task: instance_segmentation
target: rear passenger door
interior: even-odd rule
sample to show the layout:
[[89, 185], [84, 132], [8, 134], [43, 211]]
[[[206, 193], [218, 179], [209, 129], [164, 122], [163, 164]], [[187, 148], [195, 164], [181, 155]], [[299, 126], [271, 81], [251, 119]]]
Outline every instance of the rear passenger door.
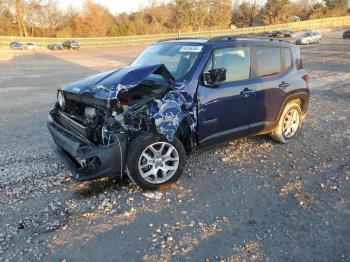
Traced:
[[255, 101], [252, 106], [252, 122], [250, 126], [251, 130], [251, 133], [258, 133], [267, 130], [272, 127], [277, 118], [282, 105], [290, 86], [293, 82], [293, 78], [291, 77], [292, 65], [291, 48], [272, 46], [256, 46], [254, 50], [254, 62], [256, 85], [254, 89], [256, 92], [255, 97]]
[[227, 47], [214, 50], [204, 70], [206, 72], [212, 69], [222, 68], [226, 68], [226, 81], [223, 82], [213, 87], [204, 85], [203, 83], [199, 84], [197, 97], [198, 99], [198, 135], [199, 143], [203, 145], [211, 142], [215, 143], [236, 136], [244, 135], [249, 133], [249, 125], [251, 122], [252, 104], [254, 100], [254, 92], [251, 88], [252, 83], [251, 74], [251, 47]]

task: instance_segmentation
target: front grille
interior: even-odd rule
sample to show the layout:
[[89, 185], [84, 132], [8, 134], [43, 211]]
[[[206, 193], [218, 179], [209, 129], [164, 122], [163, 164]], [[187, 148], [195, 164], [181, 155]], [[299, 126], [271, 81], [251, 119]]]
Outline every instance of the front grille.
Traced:
[[82, 103], [70, 99], [66, 99], [66, 105], [64, 111], [65, 112], [76, 116], [83, 117], [84, 117], [85, 107], [86, 105]]
[[[86, 137], [91, 141], [95, 143], [102, 143], [101, 133], [102, 127], [104, 123], [105, 115], [104, 111], [95, 107], [91, 105], [80, 102], [70, 99], [66, 99], [66, 106], [64, 111], [70, 118], [79, 123], [87, 128]], [[96, 115], [92, 117], [88, 115], [85, 115], [85, 107], [94, 107], [96, 110]]]

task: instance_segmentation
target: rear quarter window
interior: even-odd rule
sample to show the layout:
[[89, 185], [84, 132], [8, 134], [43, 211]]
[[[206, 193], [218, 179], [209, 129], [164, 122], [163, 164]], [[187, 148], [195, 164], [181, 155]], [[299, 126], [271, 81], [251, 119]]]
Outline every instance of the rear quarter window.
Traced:
[[281, 57], [281, 51], [279, 47], [257, 47], [256, 50], [257, 67], [256, 72], [257, 76], [260, 77], [269, 76], [280, 73], [283, 69], [282, 70]]
[[282, 55], [284, 63], [284, 69], [289, 69], [292, 65], [292, 61], [291, 52], [290, 48], [281, 48]]

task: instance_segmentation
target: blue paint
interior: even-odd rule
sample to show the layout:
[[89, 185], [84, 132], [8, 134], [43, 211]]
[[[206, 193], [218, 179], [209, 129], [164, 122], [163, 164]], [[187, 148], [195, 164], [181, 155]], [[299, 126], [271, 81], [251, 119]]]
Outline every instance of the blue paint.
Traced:
[[180, 90], [169, 91], [161, 100], [156, 100], [149, 110], [149, 115], [154, 119], [155, 123], [158, 133], [163, 135], [170, 141], [172, 141], [178, 128], [183, 120], [186, 119], [192, 132], [195, 130], [197, 121], [196, 120], [196, 106], [192, 97], [187, 93]]
[[131, 67], [127, 67], [120, 69], [96, 75], [80, 81], [71, 84], [65, 87], [64, 90], [66, 92], [88, 96], [92, 97], [96, 99], [109, 100], [117, 98], [119, 92], [125, 90], [129, 90], [137, 86], [143, 82], [146, 78], [152, 74], [157, 74], [162, 75], [165, 79], [171, 83], [174, 81], [171, 75], [162, 64], [155, 64], [157, 65], [145, 66]]
[[[241, 127], [248, 127], [239, 134], [250, 134], [253, 130], [249, 127], [256, 122], [275, 122], [283, 102], [291, 93], [301, 91], [305, 93], [309, 92], [301, 76], [305, 74], [304, 70], [297, 71], [300, 61], [300, 52], [297, 47], [288, 43], [251, 40], [223, 41], [211, 42], [204, 40], [184, 40], [182, 41], [168, 41], [156, 44], [167, 48], [174, 44], [201, 46], [198, 56], [188, 72], [182, 77], [176, 81], [164, 64], [150, 64], [151, 60], [144, 65], [135, 64], [121, 69], [100, 74], [72, 84], [64, 88], [64, 92], [71, 93], [106, 101], [118, 100], [118, 95], [123, 91], [130, 90], [138, 86], [152, 74], [161, 75], [169, 84], [171, 88], [164, 96], [149, 103], [146, 112], [130, 111], [125, 113], [126, 125], [131, 132], [144, 131], [150, 131], [148, 122], [153, 120], [157, 132], [165, 136], [171, 142], [181, 123], [187, 121], [191, 134], [192, 148], [209, 137], [231, 130], [242, 129]], [[200, 81], [203, 70], [214, 50], [227, 47], [240, 47], [245, 46], [252, 47], [256, 46], [283, 47], [290, 48], [293, 59], [293, 70], [276, 76], [265, 78], [253, 78], [246, 80], [220, 84], [215, 88], [206, 86]], [[240, 93], [245, 89], [251, 89], [256, 91], [255, 96], [245, 99]], [[278, 89], [278, 84], [285, 79], [292, 84], [285, 90]], [[199, 50], [199, 48], [186, 48], [182, 50]]]

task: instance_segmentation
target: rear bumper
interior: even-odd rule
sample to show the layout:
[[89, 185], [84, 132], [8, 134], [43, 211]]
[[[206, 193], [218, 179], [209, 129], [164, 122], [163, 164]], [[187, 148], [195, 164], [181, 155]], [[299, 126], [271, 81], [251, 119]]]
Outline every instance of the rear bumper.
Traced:
[[127, 144], [127, 134], [122, 132], [114, 134], [109, 145], [96, 145], [91, 143], [80, 134], [78, 133], [70, 127], [64, 126], [54, 114], [50, 114], [47, 123], [50, 133], [55, 143], [54, 150], [72, 173], [75, 179], [79, 181], [83, 181], [90, 180], [102, 177], [112, 177], [123, 172], [125, 168], [125, 159]]

